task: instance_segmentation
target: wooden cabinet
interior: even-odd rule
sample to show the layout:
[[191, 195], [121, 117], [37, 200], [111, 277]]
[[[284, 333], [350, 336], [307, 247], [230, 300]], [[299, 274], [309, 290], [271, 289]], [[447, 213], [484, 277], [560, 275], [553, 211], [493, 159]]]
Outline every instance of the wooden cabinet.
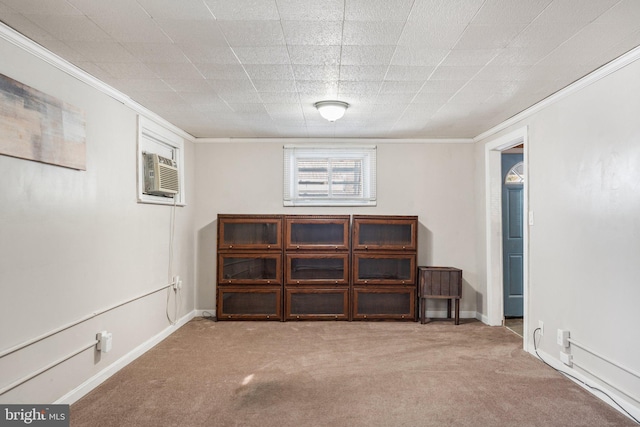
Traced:
[[416, 216], [353, 216], [352, 235], [352, 316], [353, 320], [374, 319], [416, 320], [416, 270], [417, 248], [417, 228], [418, 222]]
[[282, 276], [283, 244], [283, 217], [275, 215], [218, 215], [217, 297], [217, 320], [283, 320], [282, 302], [283, 298], [282, 290], [283, 282]]
[[364, 320], [371, 319], [416, 320], [416, 288], [417, 216], [353, 216], [353, 220], [349, 215], [218, 215], [217, 260], [217, 320]]
[[350, 282], [349, 269], [350, 260], [349, 255], [350, 219], [348, 215], [329, 216], [325, 215], [291, 215], [284, 218], [285, 238], [285, 263], [284, 267], [285, 311], [284, 316], [286, 320], [302, 320], [325, 319], [349, 320], [349, 286]]
[[451, 305], [452, 299], [455, 303], [454, 324], [459, 325], [459, 306], [462, 295], [462, 270], [454, 267], [448, 267], [418, 266], [419, 314], [421, 323], [426, 323], [426, 298], [447, 299], [447, 318], [451, 318]]

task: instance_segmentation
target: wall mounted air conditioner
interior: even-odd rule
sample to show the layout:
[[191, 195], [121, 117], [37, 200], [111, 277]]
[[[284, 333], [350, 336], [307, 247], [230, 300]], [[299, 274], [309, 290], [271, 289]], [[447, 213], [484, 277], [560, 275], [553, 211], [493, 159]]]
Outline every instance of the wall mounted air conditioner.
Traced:
[[158, 196], [173, 197], [179, 192], [179, 187], [178, 170], [175, 160], [160, 156], [154, 153], [143, 153], [144, 159], [144, 193]]

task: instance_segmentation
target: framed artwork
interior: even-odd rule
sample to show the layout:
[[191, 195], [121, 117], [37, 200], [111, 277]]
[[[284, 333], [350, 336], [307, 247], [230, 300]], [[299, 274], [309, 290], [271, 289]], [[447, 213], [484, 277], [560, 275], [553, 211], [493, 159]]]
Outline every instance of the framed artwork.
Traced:
[[86, 170], [86, 136], [84, 115], [83, 111], [58, 99], [23, 84], [0, 73], [0, 154], [80, 170]]

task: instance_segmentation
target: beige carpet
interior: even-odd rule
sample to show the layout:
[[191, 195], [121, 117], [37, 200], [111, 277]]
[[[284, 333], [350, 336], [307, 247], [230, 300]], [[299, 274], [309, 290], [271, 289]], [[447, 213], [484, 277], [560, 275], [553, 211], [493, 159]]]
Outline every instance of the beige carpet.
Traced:
[[522, 339], [503, 327], [489, 327], [475, 321], [462, 321], [458, 327], [451, 322], [433, 322], [426, 325], [408, 322], [217, 322], [196, 318], [71, 407], [71, 426], [82, 426], [412, 426], [633, 426], [633, 422], [521, 349]]

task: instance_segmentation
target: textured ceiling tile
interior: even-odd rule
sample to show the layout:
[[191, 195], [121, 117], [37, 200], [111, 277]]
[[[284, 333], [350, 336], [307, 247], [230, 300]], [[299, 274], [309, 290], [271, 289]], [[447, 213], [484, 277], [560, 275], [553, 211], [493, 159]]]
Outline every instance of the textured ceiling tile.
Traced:
[[499, 25], [519, 23], [528, 23], [532, 21], [550, 4], [552, 0], [487, 0], [482, 7], [473, 20], [473, 24], [490, 25]]
[[341, 46], [296, 46], [288, 46], [288, 52], [291, 58], [291, 63], [301, 65], [336, 65], [340, 63], [340, 58]]
[[203, 43], [210, 46], [214, 45], [219, 46], [227, 46], [227, 41], [215, 20], [186, 20], [168, 19], [156, 19], [155, 21], [170, 38], [174, 43], [190, 43], [194, 44]]
[[534, 23], [526, 28], [509, 43], [509, 47], [544, 47], [555, 48], [573, 36], [584, 27], [582, 24], [564, 24], [559, 26], [541, 25]]
[[201, 93], [212, 92], [212, 88], [205, 79], [197, 79], [175, 78], [170, 79], [163, 79], [171, 88], [177, 92], [199, 92]]
[[605, 24], [636, 27], [640, 21], [640, 3], [636, 0], [624, 0], [609, 9], [592, 22], [598, 24]]
[[397, 0], [393, 1], [383, 0], [350, 0], [346, 2], [345, 15], [345, 20], [350, 21], [405, 21], [409, 15], [414, 0]]
[[338, 88], [338, 94], [340, 95], [352, 93], [357, 94], [363, 93], [364, 94], [376, 94], [379, 92], [381, 85], [381, 81], [361, 81], [357, 82], [353, 81], [340, 81]]
[[159, 78], [151, 79], [129, 78], [131, 79], [118, 79], [112, 80], [114, 86], [129, 93], [132, 92], [173, 92], [173, 89], [169, 85]]
[[155, 19], [162, 18], [168, 18], [190, 20], [211, 19], [212, 17], [210, 12], [202, 0], [181, 0], [177, 2], [174, 0], [136, 0], [146, 10], [149, 15]]
[[485, 0], [459, 0], [453, 1], [431, 0], [416, 1], [408, 21], [421, 21], [426, 24], [438, 23], [449, 24], [465, 24], [469, 23], [481, 7]]
[[541, 47], [513, 48], [510, 47], [505, 49], [500, 50], [500, 54], [495, 57], [490, 65], [533, 65], [549, 54], [552, 50], [552, 48], [546, 47]]
[[450, 99], [454, 92], [428, 93], [430, 92], [420, 91], [412, 100], [411, 104], [421, 104], [438, 105], [442, 105], [446, 103]]
[[445, 58], [449, 51], [445, 49], [437, 49], [414, 46], [397, 46], [391, 62], [392, 65], [417, 66], [433, 66], [437, 65]]
[[111, 37], [94, 23], [85, 17], [78, 15], [24, 15], [31, 21], [42, 28], [58, 40], [65, 41], [110, 41]]
[[192, 79], [204, 78], [198, 70], [190, 63], [146, 63], [150, 70], [157, 74], [160, 78], [175, 79], [175, 78]]
[[[64, 43], [36, 24], [23, 15], [16, 13], [4, 13], [0, 11], [1, 21], [12, 28], [20, 29], [20, 33], [34, 40], [37, 40], [40, 44], [44, 45], [44, 42], [50, 41], [62, 44]], [[57, 53], [56, 51], [52, 49], [53, 53]]]
[[415, 94], [421, 89], [423, 85], [423, 81], [384, 81], [380, 90], [380, 93], [404, 93]]
[[268, 46], [264, 47], [236, 47], [232, 49], [242, 64], [287, 64], [290, 62], [288, 50], [285, 46]]
[[398, 41], [404, 25], [403, 21], [347, 21], [344, 23], [343, 36], [343, 45], [395, 45]]
[[[214, 15], [217, 20], [276, 20], [280, 19], [275, 0], [205, 0], [206, 4]], [[157, 0], [148, 0], [152, 2]]]
[[292, 65], [293, 74], [296, 80], [338, 80], [340, 76], [340, 72], [341, 68], [336, 65], [324, 66], [302, 65]]
[[337, 94], [338, 82], [334, 81], [296, 81], [297, 88], [298, 92], [302, 94], [304, 93]]
[[39, 0], [2, 0], [2, 3], [17, 12], [23, 14], [38, 14], [50, 16], [57, 15], [82, 15], [82, 12], [64, 0], [49, 0], [45, 1]]
[[217, 93], [210, 88], [205, 91], [181, 91], [177, 92], [179, 96], [183, 99], [188, 103], [194, 105], [203, 105], [210, 104], [211, 100], [215, 100], [219, 99]]
[[434, 22], [426, 24], [420, 21], [409, 21], [406, 25], [398, 42], [401, 45], [410, 45], [435, 48], [440, 49], [449, 49], [454, 46], [463, 33], [467, 25], [465, 24], [455, 24]]
[[283, 21], [282, 26], [284, 33], [286, 44], [291, 45], [339, 45], [342, 41], [342, 21]]
[[137, 58], [125, 49], [121, 44], [114, 42], [89, 41], [85, 42], [81, 41], [68, 41], [67, 44], [69, 47], [82, 55], [87, 59], [94, 62], [140, 62]]
[[72, 63], [83, 62], [89, 61], [84, 55], [70, 47], [69, 45], [63, 42], [55, 40], [43, 40], [40, 44], [52, 52]]
[[257, 103], [247, 104], [234, 103], [232, 104], [227, 104], [232, 111], [242, 113], [266, 113], [268, 112], [265, 108], [263, 104], [255, 104]]
[[280, 16], [282, 20], [328, 21], [339, 21], [343, 19], [344, 11], [344, 0], [277, 0], [277, 4]]
[[92, 17], [92, 19], [95, 23], [115, 40], [126, 42], [170, 42], [171, 40], [160, 28], [155, 22], [146, 16], [116, 16], [111, 15], [107, 16]]
[[415, 95], [415, 93], [380, 93], [376, 99], [375, 104], [381, 105], [388, 104], [409, 104]]
[[264, 107], [269, 114], [285, 113], [290, 114], [298, 113], [302, 114], [302, 110], [299, 103], [277, 103], [273, 104], [265, 104]]
[[299, 102], [299, 97], [298, 93], [289, 92], [291, 93], [264, 93], [260, 94], [261, 99], [265, 105], [270, 104], [290, 104]]
[[474, 78], [474, 80], [481, 81], [521, 81], [526, 79], [531, 68], [530, 66], [513, 66], [489, 65], [481, 70]]
[[247, 75], [241, 64], [193, 64], [206, 79], [229, 80], [236, 80], [238, 79], [243, 80], [247, 79]]
[[291, 65], [286, 64], [268, 65], [255, 65], [247, 64], [245, 69], [250, 78], [256, 80], [293, 80], [294, 77]]
[[430, 80], [467, 80], [472, 78], [475, 74], [479, 72], [482, 68], [481, 66], [438, 66], [430, 78]]
[[256, 103], [261, 104], [262, 100], [257, 92], [253, 91], [231, 91], [227, 92], [218, 94], [222, 99], [230, 104], [235, 103]]
[[144, 64], [140, 62], [127, 62], [123, 63], [115, 62], [98, 62], [97, 65], [112, 77], [118, 79], [141, 78], [157, 78], [159, 77]]
[[485, 65], [494, 59], [501, 51], [500, 49], [473, 49], [469, 50], [453, 49], [447, 56], [441, 65], [444, 66], [478, 66]]
[[456, 45], [454, 49], [494, 49], [506, 47], [526, 26], [525, 24], [514, 25], [508, 24], [498, 26], [492, 25], [473, 25], [469, 25]]
[[297, 92], [296, 84], [295, 80], [252, 80], [258, 92], [275, 92], [279, 93], [286, 92]]
[[[96, 0], [66, 0], [66, 1], [84, 14], [90, 17], [99, 16], [111, 16], [125, 14], [136, 14], [141, 12], [146, 13], [139, 3], [129, 0], [109, 0], [108, 2]], [[33, 3], [37, 3], [40, 8], [43, 3], [51, 3], [38, 0], [33, 0]], [[14, 1], [18, 1], [22, 2], [22, 0], [12, 0]]]
[[230, 46], [234, 47], [239, 46], [271, 46], [284, 45], [285, 43], [281, 25], [279, 21], [218, 21], [218, 25], [224, 34]]
[[586, 24], [594, 20], [617, 3], [620, 0], [601, 0], [595, 1], [573, 0], [553, 1], [547, 8], [546, 7], [533, 23], [537, 25], [564, 24]]
[[219, 93], [230, 93], [235, 91], [240, 92], [253, 92], [257, 93], [253, 85], [249, 79], [239, 80], [232, 80], [208, 79], [207, 81], [211, 87]]
[[420, 93], [454, 93], [467, 83], [467, 80], [434, 80], [436, 81], [428, 80], [423, 86]]
[[147, 63], [164, 63], [168, 62], [175, 63], [179, 62], [186, 63], [189, 61], [179, 47], [172, 43], [135, 43], [123, 43], [124, 48], [132, 55], [137, 58], [142, 62]]
[[394, 46], [343, 46], [341, 60], [341, 64], [348, 65], [388, 65], [394, 53]]
[[341, 65], [339, 69], [339, 76], [340, 80], [351, 81], [370, 81], [383, 80], [388, 67], [385, 65], [371, 66], [349, 65]]
[[203, 43], [196, 44], [175, 44], [187, 57], [191, 62], [199, 64], [239, 64], [238, 59], [231, 48], [227, 46], [208, 45]]

